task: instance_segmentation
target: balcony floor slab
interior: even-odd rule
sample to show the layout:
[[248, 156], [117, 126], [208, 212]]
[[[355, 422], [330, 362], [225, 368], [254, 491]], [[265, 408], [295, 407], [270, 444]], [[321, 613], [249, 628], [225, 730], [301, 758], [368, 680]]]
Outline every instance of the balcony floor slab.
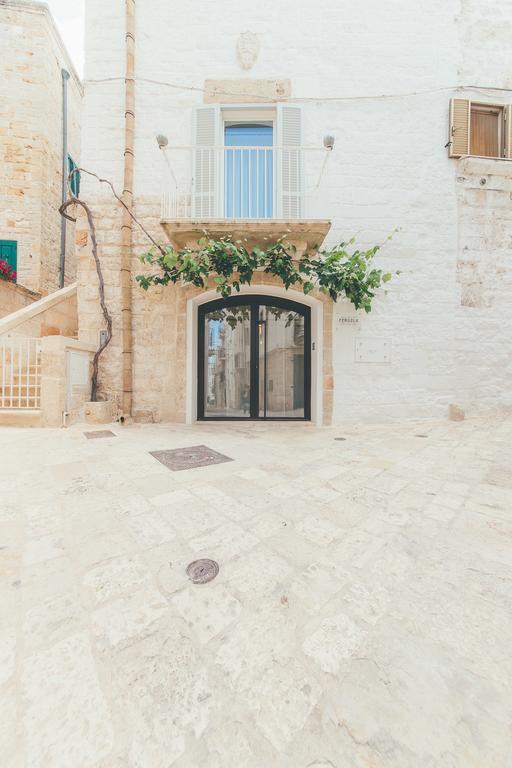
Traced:
[[285, 238], [296, 246], [299, 251], [315, 251], [320, 248], [331, 226], [331, 222], [326, 219], [302, 219], [292, 220], [270, 219], [193, 219], [177, 218], [175, 219], [162, 219], [161, 223], [173, 247], [180, 249], [186, 247], [195, 247], [199, 239], [206, 236], [217, 238], [229, 236], [235, 240], [241, 240], [249, 247], [262, 247], [281, 238]]

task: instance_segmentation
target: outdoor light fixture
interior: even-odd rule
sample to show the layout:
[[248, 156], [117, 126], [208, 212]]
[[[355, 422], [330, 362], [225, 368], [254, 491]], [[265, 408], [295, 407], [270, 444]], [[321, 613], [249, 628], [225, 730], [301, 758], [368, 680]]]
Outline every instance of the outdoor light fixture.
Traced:
[[160, 134], [159, 133], [156, 137], [157, 142], [160, 149], [162, 149], [166, 148], [168, 144], [168, 140], [167, 136]]
[[333, 135], [325, 135], [323, 139], [323, 144], [326, 149], [331, 150], [332, 150], [334, 146], [335, 138]]

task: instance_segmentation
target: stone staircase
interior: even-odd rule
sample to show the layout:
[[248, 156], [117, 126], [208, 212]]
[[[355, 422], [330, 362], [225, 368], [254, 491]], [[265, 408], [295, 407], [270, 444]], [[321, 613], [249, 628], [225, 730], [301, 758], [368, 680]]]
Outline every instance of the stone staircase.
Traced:
[[[49, 422], [60, 423], [61, 413], [65, 406], [59, 406], [58, 412], [50, 418], [45, 412], [50, 406], [55, 393], [64, 391], [57, 380], [48, 390], [49, 402], [45, 405], [42, 398], [44, 370], [44, 356], [53, 355], [51, 338], [67, 339], [70, 344], [77, 344], [76, 283], [29, 304], [0, 319], [0, 425], [21, 426], [38, 426]], [[65, 353], [61, 350], [63, 358], [62, 375], [65, 380], [66, 368]]]

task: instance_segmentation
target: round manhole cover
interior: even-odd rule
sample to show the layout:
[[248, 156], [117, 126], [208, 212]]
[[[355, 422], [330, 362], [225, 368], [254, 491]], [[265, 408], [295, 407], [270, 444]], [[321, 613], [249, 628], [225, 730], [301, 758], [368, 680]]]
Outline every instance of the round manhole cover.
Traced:
[[209, 559], [200, 559], [195, 561], [194, 561], [187, 566], [186, 572], [191, 581], [196, 584], [201, 584], [206, 583], [214, 579], [219, 572], [219, 566], [216, 561]]

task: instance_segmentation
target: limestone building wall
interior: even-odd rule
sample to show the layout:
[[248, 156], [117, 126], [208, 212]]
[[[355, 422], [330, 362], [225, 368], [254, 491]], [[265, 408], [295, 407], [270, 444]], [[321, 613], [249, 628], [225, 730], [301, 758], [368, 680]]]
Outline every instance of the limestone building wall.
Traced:
[[[194, 108], [205, 102], [205, 80], [246, 82], [246, 98], [255, 89], [254, 80], [289, 81], [293, 103], [302, 106], [305, 145], [321, 145], [324, 134], [333, 133], [337, 139], [309, 215], [333, 220], [327, 246], [354, 236], [362, 247], [383, 241], [398, 228], [377, 259], [380, 266], [401, 271], [369, 315], [358, 313], [345, 301], [332, 308], [332, 421], [446, 417], [451, 402], [471, 413], [512, 407], [510, 358], [506, 351], [512, 332], [512, 303], [510, 283], [512, 209], [510, 205], [511, 161], [489, 161], [484, 169], [474, 160], [447, 158], [449, 100], [453, 95], [502, 104], [512, 103], [509, 37], [512, 0], [438, 0], [401, 3], [293, 0], [255, 5], [244, 0], [224, 0], [221, 15], [209, 0], [198, 0], [191, 14], [188, 4], [171, 4], [162, 0], [146, 0], [136, 8], [135, 210], [153, 234], [163, 241], [167, 238], [159, 222], [159, 198], [166, 169], [155, 139], [157, 133], [167, 134], [171, 146], [191, 144]], [[124, 2], [88, 0], [86, 24], [86, 87], [83, 122], [83, 165], [112, 180], [120, 191], [123, 185]], [[183, 320], [187, 291], [171, 288], [144, 293], [133, 285], [134, 413], [142, 418], [183, 418], [184, 409]], [[84, 183], [84, 194], [98, 209], [100, 250], [108, 275], [107, 293], [114, 312], [114, 339], [105, 356], [102, 378], [106, 395], [118, 396], [121, 389], [119, 278], [120, 215], [107, 192], [94, 182]], [[96, 342], [102, 323], [94, 300], [90, 256], [82, 255], [84, 294], [92, 298], [79, 299], [81, 333]], [[247, 30], [257, 35], [260, 51], [252, 69], [244, 70], [237, 55], [238, 36]], [[142, 270], [135, 257], [148, 247], [143, 234], [134, 232], [134, 275]]]
[[40, 298], [39, 294], [28, 290], [16, 284], [0, 280], [0, 319], [11, 313], [31, 304]]
[[[61, 217], [58, 211], [61, 200], [62, 162], [62, 68], [70, 73], [68, 84], [68, 151], [78, 165], [80, 158], [80, 131], [82, 87], [60, 38], [46, 4], [19, 0], [1, 0], [0, 5], [0, 188], [0, 240], [17, 241], [18, 284], [46, 295], [59, 287]], [[65, 284], [72, 282], [76, 276], [74, 225], [68, 223]]]

